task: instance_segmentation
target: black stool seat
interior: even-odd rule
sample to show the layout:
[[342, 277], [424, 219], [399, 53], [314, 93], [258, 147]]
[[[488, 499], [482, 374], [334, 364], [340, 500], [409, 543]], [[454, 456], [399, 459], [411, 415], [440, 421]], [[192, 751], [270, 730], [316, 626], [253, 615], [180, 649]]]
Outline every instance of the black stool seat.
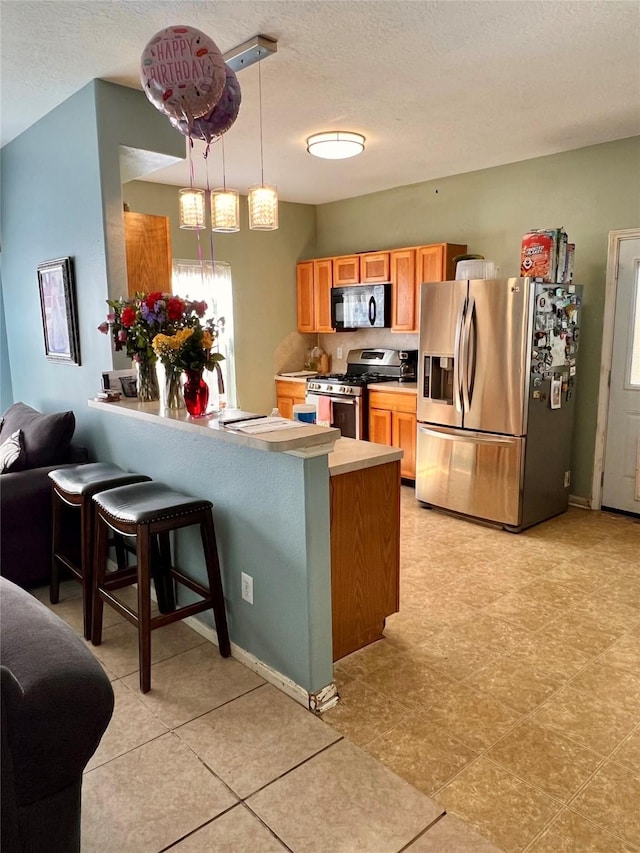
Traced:
[[71, 495], [89, 496], [104, 489], [117, 487], [152, 479], [144, 475], [134, 474], [126, 472], [117, 466], [109, 463], [90, 463], [81, 465], [53, 470], [48, 475], [58, 489]]
[[[53, 524], [52, 547], [52, 566], [50, 588], [50, 601], [55, 605], [59, 600], [60, 566], [66, 567], [83, 586], [83, 611], [84, 635], [87, 640], [91, 638], [92, 608], [94, 524], [94, 511], [91, 499], [94, 494], [114, 487], [151, 480], [148, 476], [127, 472], [114, 464], [98, 462], [51, 470], [48, 475], [52, 483], [52, 516]], [[66, 506], [80, 513], [80, 530], [79, 541], [71, 542], [62, 519]], [[120, 567], [126, 566], [126, 556], [122, 541], [115, 541], [118, 563]]]
[[176, 491], [162, 483], [156, 482], [145, 482], [112, 489], [102, 494], [97, 494], [94, 498], [95, 503], [101, 508], [104, 514], [117, 521], [135, 525], [167, 520], [193, 512], [199, 512], [212, 508], [211, 502], [186, 495]]
[[[224, 657], [231, 655], [211, 502], [186, 495], [158, 482], [141, 482], [95, 493], [92, 499], [95, 511], [96, 527], [95, 561], [92, 603], [93, 617], [91, 641], [98, 646], [102, 639], [103, 602], [107, 603], [137, 628], [138, 639], [140, 688], [143, 693], [149, 691], [151, 679], [151, 630], [207, 610], [213, 610], [220, 654]], [[208, 582], [208, 586], [186, 575], [172, 564], [170, 532], [194, 525], [199, 525]], [[151, 615], [150, 580], [155, 565], [158, 576], [166, 583], [180, 584], [198, 595], [201, 600], [175, 607], [172, 591], [165, 588], [167, 599], [171, 598], [171, 608], [162, 608], [159, 615]], [[137, 565], [106, 573], [109, 529], [123, 536], [135, 538]], [[137, 583], [137, 612], [111, 593], [115, 590]], [[156, 588], [160, 605], [160, 593], [156, 577]], [[153, 543], [157, 537], [158, 546], [154, 552]]]

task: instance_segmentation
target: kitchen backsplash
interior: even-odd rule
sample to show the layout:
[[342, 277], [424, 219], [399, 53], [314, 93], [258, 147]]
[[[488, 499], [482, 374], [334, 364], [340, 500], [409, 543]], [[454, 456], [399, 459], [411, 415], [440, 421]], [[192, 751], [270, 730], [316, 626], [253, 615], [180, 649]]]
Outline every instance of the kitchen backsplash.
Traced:
[[[419, 333], [396, 333], [386, 329], [367, 330], [361, 329], [356, 331], [337, 333], [331, 335], [325, 334], [318, 335], [319, 346], [331, 356], [331, 372], [344, 372], [346, 368], [348, 350], [355, 349], [381, 347], [400, 350], [409, 349], [418, 349], [419, 341]], [[342, 359], [337, 357], [337, 348], [342, 348]]]
[[[400, 350], [418, 348], [419, 337], [417, 333], [393, 333], [386, 329], [367, 330], [363, 329], [357, 331], [331, 334], [317, 335], [313, 334], [305, 335], [293, 332], [282, 341], [274, 354], [274, 374], [304, 369], [305, 352], [308, 347], [320, 346], [330, 357], [330, 371], [335, 372], [345, 372], [348, 352], [352, 349], [381, 347]], [[338, 358], [337, 348], [342, 348], [342, 358]]]

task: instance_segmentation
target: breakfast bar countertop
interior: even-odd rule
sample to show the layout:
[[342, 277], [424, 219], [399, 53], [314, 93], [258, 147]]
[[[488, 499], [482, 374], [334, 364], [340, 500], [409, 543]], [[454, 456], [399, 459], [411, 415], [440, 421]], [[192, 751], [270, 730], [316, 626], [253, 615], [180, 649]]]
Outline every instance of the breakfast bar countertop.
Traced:
[[398, 461], [403, 458], [403, 450], [388, 446], [365, 441], [348, 438], [341, 438], [336, 441], [334, 449], [329, 455], [328, 462], [330, 476], [333, 476]]
[[[327, 454], [333, 449], [334, 444], [340, 436], [340, 431], [334, 428], [312, 425], [301, 425], [288, 429], [259, 433], [247, 434], [223, 425], [218, 420], [218, 413], [213, 413], [200, 418], [193, 418], [184, 410], [164, 410], [159, 402], [142, 403], [135, 400], [121, 400], [117, 402], [107, 402], [91, 399], [88, 402], [89, 407], [112, 414], [133, 418], [173, 429], [195, 432], [200, 435], [207, 435], [215, 440], [219, 440], [263, 451], [288, 453], [305, 457]], [[226, 415], [232, 415], [232, 410], [226, 410]]]

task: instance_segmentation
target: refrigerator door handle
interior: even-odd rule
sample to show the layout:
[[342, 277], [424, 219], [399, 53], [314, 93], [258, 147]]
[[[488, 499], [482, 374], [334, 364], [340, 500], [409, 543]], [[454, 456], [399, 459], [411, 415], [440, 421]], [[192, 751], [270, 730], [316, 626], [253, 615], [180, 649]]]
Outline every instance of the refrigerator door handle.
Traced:
[[498, 436], [485, 434], [473, 431], [465, 430], [452, 430], [442, 431], [434, 429], [418, 424], [419, 431], [434, 438], [455, 441], [461, 439], [471, 440], [477, 444], [497, 445], [510, 446], [513, 442], [513, 438], [505, 438]]
[[461, 347], [462, 331], [467, 303], [466, 297], [456, 321], [454, 351], [454, 373], [453, 377], [455, 410], [459, 413], [463, 413], [462, 402], [461, 379]]
[[467, 308], [464, 320], [462, 336], [461, 356], [462, 360], [461, 377], [461, 383], [463, 400], [465, 411], [469, 411], [471, 403], [475, 373], [475, 339], [473, 343], [473, 363], [470, 365], [471, 341], [472, 328], [474, 328], [476, 307], [474, 296], [468, 296]]

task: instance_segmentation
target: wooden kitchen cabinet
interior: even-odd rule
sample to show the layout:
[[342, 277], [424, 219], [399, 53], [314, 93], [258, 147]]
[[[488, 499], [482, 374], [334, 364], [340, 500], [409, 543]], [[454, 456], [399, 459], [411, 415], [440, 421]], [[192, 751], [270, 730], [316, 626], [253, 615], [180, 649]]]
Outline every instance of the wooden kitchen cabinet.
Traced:
[[[452, 259], [457, 255], [466, 253], [467, 245], [441, 243], [411, 248], [391, 253], [398, 256], [391, 263], [391, 280], [393, 284], [392, 323], [392, 331], [419, 331], [420, 287], [423, 282], [453, 280], [455, 276], [455, 265]], [[410, 278], [411, 259], [404, 254], [414, 251], [414, 279]]]
[[330, 477], [330, 506], [332, 629], [334, 661], [382, 637], [386, 618], [399, 610], [400, 482], [399, 461], [380, 465]]
[[395, 250], [390, 253], [390, 279], [392, 283], [392, 313], [391, 328], [395, 331], [415, 331], [417, 322], [416, 313], [416, 251], [413, 247], [408, 249]]
[[169, 217], [124, 211], [124, 222], [128, 291], [129, 297], [138, 292], [151, 292], [155, 291], [172, 292], [171, 280], [172, 276], [172, 264]]
[[360, 255], [351, 255], [333, 258], [333, 285], [335, 287], [360, 283]]
[[375, 252], [375, 253], [360, 254], [360, 282], [364, 284], [367, 283], [385, 283], [390, 281], [390, 252]]
[[293, 406], [296, 404], [305, 404], [306, 382], [302, 382], [281, 380], [276, 380], [276, 391], [277, 407], [283, 418], [293, 419]]
[[387, 392], [372, 390], [369, 393], [369, 440], [376, 443], [384, 444], [402, 449], [405, 453], [401, 463], [401, 476], [415, 481], [416, 462], [417, 419], [416, 415], [417, 397], [414, 392]]
[[333, 264], [331, 258], [298, 262], [296, 270], [297, 292], [297, 327], [299, 332], [308, 333], [316, 332], [329, 333], [334, 331], [331, 326], [331, 289], [333, 282]]

